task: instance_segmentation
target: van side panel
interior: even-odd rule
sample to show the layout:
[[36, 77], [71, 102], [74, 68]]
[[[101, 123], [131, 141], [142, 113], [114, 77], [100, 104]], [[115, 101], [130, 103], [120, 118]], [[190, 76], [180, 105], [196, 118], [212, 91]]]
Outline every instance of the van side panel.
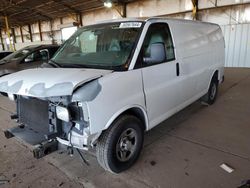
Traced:
[[180, 74], [183, 80], [185, 87], [183, 87], [182, 97], [183, 101], [183, 106], [191, 103], [199, 98], [207, 92], [209, 87], [211, 77], [216, 70], [220, 71], [219, 72], [220, 81], [224, 73], [223, 69], [224, 65], [224, 41], [220, 27], [218, 25], [206, 23], [177, 20], [168, 20], [169, 25], [170, 25], [175, 44], [176, 51], [179, 63], [180, 63]]

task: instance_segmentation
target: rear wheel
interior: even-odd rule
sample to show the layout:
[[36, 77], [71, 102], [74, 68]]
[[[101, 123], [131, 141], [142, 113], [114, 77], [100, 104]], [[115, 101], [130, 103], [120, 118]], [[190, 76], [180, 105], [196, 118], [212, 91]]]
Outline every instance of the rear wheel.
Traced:
[[209, 89], [206, 95], [202, 97], [202, 102], [206, 102], [204, 103], [211, 105], [216, 101], [218, 90], [218, 81], [216, 75], [214, 75], [211, 81]]
[[144, 134], [143, 131], [142, 124], [140, 120], [134, 116], [130, 115], [124, 115], [114, 121], [110, 128], [104, 131], [98, 140], [96, 149], [97, 159], [99, 163], [104, 169], [109, 171], [113, 173], [118, 173], [123, 171], [129, 168], [135, 163], [139, 156], [143, 143]]

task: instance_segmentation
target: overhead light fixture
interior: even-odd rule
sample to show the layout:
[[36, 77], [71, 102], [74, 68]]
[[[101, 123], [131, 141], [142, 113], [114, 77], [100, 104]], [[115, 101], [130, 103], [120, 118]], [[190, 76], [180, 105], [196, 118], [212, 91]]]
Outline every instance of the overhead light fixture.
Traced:
[[110, 8], [112, 7], [112, 2], [110, 1], [105, 1], [104, 4], [105, 7]]

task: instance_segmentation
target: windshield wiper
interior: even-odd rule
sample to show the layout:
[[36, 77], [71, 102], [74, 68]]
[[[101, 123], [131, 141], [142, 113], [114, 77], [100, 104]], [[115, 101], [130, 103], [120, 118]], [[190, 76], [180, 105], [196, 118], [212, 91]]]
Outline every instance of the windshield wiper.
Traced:
[[64, 64], [63, 63], [64, 67], [73, 68], [89, 68], [91, 67], [86, 65], [80, 64], [66, 63], [68, 64]]

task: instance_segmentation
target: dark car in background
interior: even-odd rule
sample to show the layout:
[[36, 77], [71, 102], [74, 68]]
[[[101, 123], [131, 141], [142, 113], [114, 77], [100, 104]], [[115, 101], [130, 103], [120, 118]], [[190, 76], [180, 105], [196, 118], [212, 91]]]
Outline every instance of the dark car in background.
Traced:
[[54, 54], [58, 49], [60, 47], [57, 45], [31, 45], [14, 52], [11, 54], [0, 60], [0, 77], [15, 72], [26, 69], [39, 67], [43, 63], [49, 62], [48, 61]]
[[1, 51], [0, 54], [0, 60], [13, 53], [12, 51]]

